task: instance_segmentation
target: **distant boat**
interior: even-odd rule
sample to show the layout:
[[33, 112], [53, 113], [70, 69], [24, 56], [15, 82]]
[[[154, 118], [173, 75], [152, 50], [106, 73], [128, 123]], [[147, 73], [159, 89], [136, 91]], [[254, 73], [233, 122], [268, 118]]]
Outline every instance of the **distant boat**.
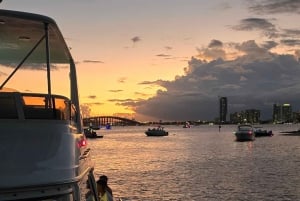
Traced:
[[247, 124], [243, 124], [238, 126], [237, 131], [234, 132], [237, 141], [251, 141], [255, 140], [255, 136], [254, 129], [252, 126], [253, 125]]
[[86, 128], [84, 129], [84, 133], [87, 139], [88, 138], [103, 138], [103, 135], [97, 135], [96, 131], [95, 131], [91, 128]]
[[190, 128], [191, 126], [189, 122], [185, 122], [185, 126], [184, 124], [183, 128]]
[[160, 127], [150, 129], [149, 127], [147, 131], [145, 131], [146, 136], [147, 135], [148, 136], [168, 136], [168, 132], [163, 129], [165, 128], [158, 126]]
[[300, 136], [300, 129], [293, 131], [283, 131], [279, 133], [283, 133], [285, 135], [296, 136]]
[[269, 130], [263, 130], [262, 127], [254, 127], [255, 138], [256, 137], [262, 137], [269, 136], [269, 137], [273, 136], [273, 134], [272, 130], [267, 131]]
[[105, 127], [107, 129], [111, 129], [111, 124], [109, 123], [107, 123]]

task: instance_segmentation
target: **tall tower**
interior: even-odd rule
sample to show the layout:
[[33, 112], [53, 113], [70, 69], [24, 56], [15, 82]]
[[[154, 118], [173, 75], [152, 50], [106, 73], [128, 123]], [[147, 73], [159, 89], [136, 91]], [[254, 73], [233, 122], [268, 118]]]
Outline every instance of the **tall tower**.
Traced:
[[292, 106], [289, 104], [274, 104], [273, 107], [273, 122], [276, 123], [288, 123], [292, 122]]
[[225, 122], [226, 122], [227, 110], [227, 97], [220, 97], [219, 101], [220, 103], [220, 111], [219, 115], [220, 113], [220, 119], [219, 117], [220, 123]]

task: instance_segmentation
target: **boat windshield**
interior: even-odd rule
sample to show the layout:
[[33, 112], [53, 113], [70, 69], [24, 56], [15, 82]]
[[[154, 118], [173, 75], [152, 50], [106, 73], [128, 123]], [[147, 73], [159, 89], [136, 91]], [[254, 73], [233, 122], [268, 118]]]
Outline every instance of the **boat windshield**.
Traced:
[[24, 107], [24, 111], [25, 119], [55, 119], [66, 120], [69, 115], [69, 102], [67, 98], [63, 97], [51, 96], [51, 98], [48, 97], [48, 95], [40, 95], [33, 94], [35, 95], [23, 95]]
[[47, 94], [13, 93], [0, 93], [0, 119], [22, 119], [24, 116], [24, 119], [46, 119], [67, 120], [71, 120], [76, 121], [76, 111], [75, 107], [67, 97], [56, 95], [52, 95], [50, 98]]
[[240, 126], [238, 129], [238, 130], [243, 131], [247, 131], [252, 130], [252, 127], [248, 126]]

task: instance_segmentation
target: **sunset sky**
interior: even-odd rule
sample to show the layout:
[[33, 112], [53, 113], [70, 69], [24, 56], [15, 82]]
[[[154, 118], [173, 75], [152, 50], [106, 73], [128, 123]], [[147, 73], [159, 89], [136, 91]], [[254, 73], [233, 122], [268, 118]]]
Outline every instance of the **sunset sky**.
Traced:
[[229, 113], [237, 112], [247, 109], [261, 109], [262, 118], [271, 119], [273, 103], [291, 103], [294, 112], [300, 110], [300, 9], [300, 0], [208, 0], [51, 0], [4, 0], [0, 5], [1, 9], [17, 10], [47, 15], [55, 20], [63, 34], [77, 64], [80, 104], [91, 110], [90, 116], [122, 114], [130, 113], [138, 121], [156, 120], [211, 120], [219, 116], [218, 96], [227, 96], [229, 105]]

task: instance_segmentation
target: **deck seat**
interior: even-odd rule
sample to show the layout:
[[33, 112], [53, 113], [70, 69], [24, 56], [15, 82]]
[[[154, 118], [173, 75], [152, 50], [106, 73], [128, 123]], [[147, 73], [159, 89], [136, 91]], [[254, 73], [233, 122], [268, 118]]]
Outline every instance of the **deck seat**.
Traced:
[[52, 108], [44, 108], [28, 107], [24, 107], [24, 111], [25, 119], [51, 119], [62, 120], [64, 119], [64, 115], [63, 114], [60, 110], [56, 109], [53, 110]]
[[18, 117], [18, 115], [15, 100], [13, 96], [0, 96], [0, 119], [17, 119]]

